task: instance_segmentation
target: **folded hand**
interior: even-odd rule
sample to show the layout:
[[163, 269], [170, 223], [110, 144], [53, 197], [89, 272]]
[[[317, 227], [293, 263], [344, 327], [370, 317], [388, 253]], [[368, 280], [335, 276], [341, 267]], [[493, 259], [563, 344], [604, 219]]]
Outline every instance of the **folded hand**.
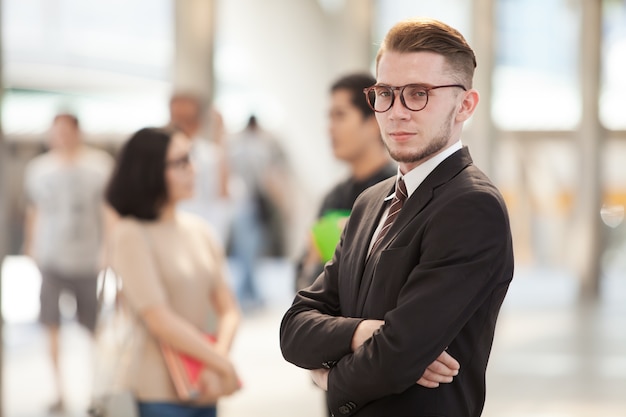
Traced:
[[214, 370], [206, 368], [201, 372], [199, 385], [201, 391], [200, 400], [204, 402], [214, 402], [221, 397], [230, 395], [237, 391], [241, 388], [240, 380], [233, 366], [229, 363], [228, 369], [226, 373], [221, 374]]
[[459, 374], [460, 364], [454, 358], [445, 351], [440, 354], [440, 355], [434, 362], [429, 365], [422, 376], [416, 383], [427, 388], [437, 388], [440, 383], [448, 383], [452, 382], [454, 377]]

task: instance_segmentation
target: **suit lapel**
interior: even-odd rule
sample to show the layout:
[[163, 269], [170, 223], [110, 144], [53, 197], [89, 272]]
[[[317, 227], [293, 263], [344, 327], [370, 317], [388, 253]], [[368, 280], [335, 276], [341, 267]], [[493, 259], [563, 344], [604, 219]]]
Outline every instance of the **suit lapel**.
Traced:
[[[395, 176], [379, 184], [379, 192], [370, 198], [365, 209], [363, 210], [364, 216], [358, 220], [358, 229], [354, 237], [354, 242], [359, 242], [356, 254], [351, 261], [350, 270], [353, 275], [354, 279], [350, 280], [351, 284], [350, 293], [358, 296], [363, 285], [363, 281], [367, 276], [365, 269], [369, 247], [373, 234], [379, 223], [386, 206], [385, 198], [394, 191]], [[358, 299], [354, 299], [358, 301], [354, 306], [359, 306]]]
[[424, 208], [431, 200], [436, 189], [448, 182], [468, 166], [472, 164], [472, 159], [466, 146], [464, 148], [456, 152], [439, 164], [425, 179], [406, 202], [399, 215], [380, 245], [381, 250], [387, 247], [397, 236]]
[[[436, 188], [448, 182], [469, 165], [473, 163], [466, 146], [465, 147], [450, 156], [437, 166], [426, 178], [407, 200], [395, 221], [375, 252], [367, 258], [367, 252], [372, 235], [378, 224], [385, 205], [380, 203], [375, 222], [368, 222], [366, 226], [369, 231], [369, 239], [360, 240], [365, 243], [361, 245], [360, 264], [359, 274], [360, 280], [354, 280], [359, 282], [359, 286], [355, 289], [358, 294], [357, 303], [357, 317], [361, 316], [367, 298], [377, 262], [381, 252], [387, 248], [395, 239], [401, 231], [405, 229], [409, 224], [428, 204], [432, 199]], [[393, 191], [393, 181], [391, 186]]]

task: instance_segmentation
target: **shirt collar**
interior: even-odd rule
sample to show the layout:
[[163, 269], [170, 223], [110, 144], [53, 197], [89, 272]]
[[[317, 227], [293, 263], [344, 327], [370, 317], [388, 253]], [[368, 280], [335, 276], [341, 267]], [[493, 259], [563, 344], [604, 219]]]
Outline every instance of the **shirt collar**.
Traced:
[[[437, 166], [451, 155], [459, 150], [461, 150], [463, 146], [461, 140], [459, 140], [451, 145], [440, 153], [411, 170], [403, 176], [398, 166], [397, 178], [403, 177], [409, 198], [413, 193], [425, 179]], [[394, 194], [388, 197], [385, 200], [392, 198]]]

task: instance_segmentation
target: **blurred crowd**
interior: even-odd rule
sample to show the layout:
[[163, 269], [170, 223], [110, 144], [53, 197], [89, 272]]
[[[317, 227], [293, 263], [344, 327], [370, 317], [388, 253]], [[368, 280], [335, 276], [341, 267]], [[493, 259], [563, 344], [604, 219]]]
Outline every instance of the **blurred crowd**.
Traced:
[[[240, 381], [228, 355], [241, 317], [263, 310], [267, 303], [259, 287], [259, 262], [270, 259], [295, 264], [294, 289], [308, 286], [320, 272], [329, 250], [336, 245], [347, 215], [358, 194], [369, 186], [396, 174], [396, 169], [384, 148], [376, 121], [361, 91], [376, 82], [370, 74], [350, 74], [337, 80], [330, 88], [329, 135], [334, 156], [348, 166], [351, 175], [328, 192], [318, 211], [318, 217], [303, 243], [304, 250], [294, 258], [289, 230], [298, 215], [294, 202], [296, 187], [290, 163], [277, 135], [265, 129], [255, 114], [251, 114], [243, 131], [227, 133], [220, 112], [199, 95], [191, 91], [176, 91], [169, 100], [169, 119], [159, 127], [146, 127], [136, 132], [112, 153], [84, 142], [79, 119], [75, 114], [62, 112], [53, 118], [43, 150], [26, 165], [24, 180], [26, 202], [23, 253], [34, 260], [42, 276], [39, 320], [49, 336], [49, 353], [57, 396], [47, 411], [53, 415], [66, 412], [62, 380], [60, 330], [64, 317], [59, 305], [63, 294], [70, 294], [76, 300], [76, 319], [93, 338], [96, 353], [102, 356], [101, 337], [114, 321], [118, 327], [114, 332], [122, 332], [119, 320], [110, 318], [124, 312], [132, 329], [116, 353], [108, 352], [108, 356], [133, 355], [132, 366], [118, 360], [106, 379], [114, 379], [137, 399], [137, 413], [143, 417], [164, 415], [173, 407], [181, 415], [215, 416], [217, 399], [239, 389]], [[166, 345], [206, 365], [198, 376], [194, 402], [183, 401], [161, 350]], [[116, 279], [113, 313], [104, 306], [103, 271]], [[94, 367], [94, 389], [102, 389], [102, 366]], [[94, 392], [91, 415], [101, 415]], [[341, 212], [341, 216], [329, 222], [328, 216]], [[207, 344], [205, 338], [208, 333], [215, 343]]]
[[[138, 367], [143, 376], [128, 385], [148, 397], [175, 400], [168, 379], [163, 380], [163, 361], [160, 354], [155, 354], [154, 340], [165, 341], [183, 352], [206, 360], [229, 377], [203, 376], [205, 382], [216, 381], [203, 403], [212, 404], [216, 398], [237, 388], [234, 368], [226, 358], [242, 311], [247, 314], [262, 308], [265, 303], [256, 284], [259, 259], [267, 257], [284, 258], [286, 254], [286, 230], [289, 219], [289, 164], [276, 138], [261, 127], [255, 115], [250, 115], [248, 126], [240, 133], [227, 137], [219, 111], [208, 106], [203, 98], [192, 92], [176, 92], [169, 102], [170, 120], [161, 127], [143, 129], [133, 135], [114, 156], [84, 142], [79, 119], [73, 113], [56, 114], [49, 131], [46, 151], [32, 159], [26, 167], [24, 189], [27, 201], [25, 217], [23, 253], [34, 260], [41, 274], [40, 321], [48, 333], [50, 358], [55, 377], [56, 399], [49, 407], [49, 413], [63, 413], [65, 408], [60, 357], [60, 328], [63, 315], [59, 306], [62, 294], [70, 294], [76, 300], [76, 319], [97, 339], [102, 311], [97, 284], [102, 270], [110, 270], [120, 277], [124, 290], [115, 295], [124, 299], [135, 316], [137, 329], [145, 330], [141, 357], [149, 358]], [[199, 335], [208, 326], [217, 338], [216, 349], [207, 349]], [[144, 409], [141, 415], [161, 415], [163, 410]], [[134, 242], [133, 228], [142, 229], [142, 235]]]

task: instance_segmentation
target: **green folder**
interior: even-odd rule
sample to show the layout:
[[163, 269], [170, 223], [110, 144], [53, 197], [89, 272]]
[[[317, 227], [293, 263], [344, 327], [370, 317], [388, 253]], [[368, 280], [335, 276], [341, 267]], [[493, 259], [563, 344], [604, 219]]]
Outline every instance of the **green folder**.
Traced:
[[350, 211], [346, 210], [333, 210], [325, 213], [313, 226], [311, 231], [312, 231], [313, 242], [319, 254], [321, 259], [324, 263], [328, 261], [332, 258], [336, 247], [339, 242], [345, 220], [350, 216]]

